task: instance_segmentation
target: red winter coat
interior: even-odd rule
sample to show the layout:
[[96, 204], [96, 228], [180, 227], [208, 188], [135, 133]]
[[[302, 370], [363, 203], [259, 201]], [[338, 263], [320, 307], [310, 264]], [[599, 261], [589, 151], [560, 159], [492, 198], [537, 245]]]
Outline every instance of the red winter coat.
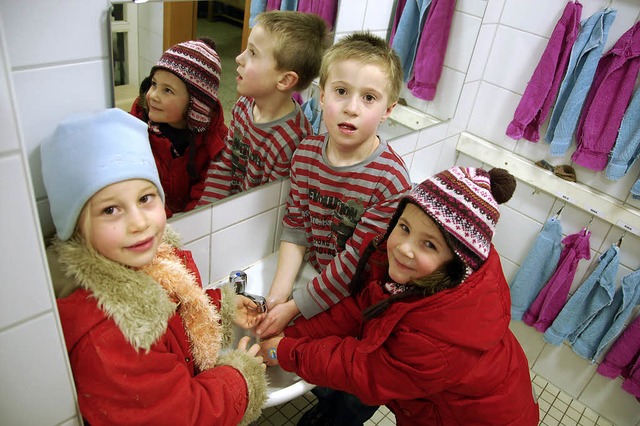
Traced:
[[[107, 269], [83, 254], [83, 262], [93, 265], [92, 272], [75, 267], [76, 261], [66, 262], [71, 272], [92, 291], [82, 288], [77, 289], [69, 296], [58, 300], [58, 308], [77, 392], [80, 411], [84, 419], [91, 425], [235, 425], [257, 419], [266, 397], [266, 380], [259, 364], [251, 368], [245, 354], [234, 351], [211, 360], [216, 366], [199, 372], [180, 311], [189, 307], [184, 302], [168, 314], [158, 314], [158, 307], [167, 294], [163, 293], [150, 294], [144, 283], [131, 280], [131, 270], [111, 266]], [[178, 255], [201, 283], [195, 265], [189, 252], [177, 251]], [[107, 294], [92, 284], [104, 278], [108, 284], [117, 283], [115, 295]], [[208, 290], [207, 294], [216, 307], [221, 308], [221, 290]], [[149, 344], [136, 349], [130, 340], [132, 335]], [[146, 306], [141, 310], [130, 310], [131, 306]], [[218, 355], [213, 346], [207, 356]]]
[[387, 297], [379, 281], [373, 281], [356, 297], [349, 297], [329, 310], [307, 320], [302, 318], [285, 330], [286, 337], [280, 341], [277, 356], [281, 367], [287, 371], [293, 371], [308, 382], [353, 394], [369, 405], [387, 405], [395, 415], [398, 425], [538, 425], [538, 406], [534, 401], [527, 362], [524, 352], [508, 327], [510, 320], [510, 302], [509, 289], [503, 274], [498, 253], [492, 248], [488, 260], [460, 286], [423, 299], [396, 302], [378, 317], [363, 323], [361, 314], [363, 309]]
[[[150, 128], [149, 137], [160, 179], [165, 195], [165, 208], [169, 218], [175, 213], [191, 210], [195, 207], [202, 194], [209, 164], [223, 148], [228, 129], [224, 122], [224, 116], [222, 107], [218, 101], [218, 113], [212, 115], [210, 124], [206, 132], [196, 133], [194, 142], [196, 151], [194, 160], [198, 178], [192, 181], [187, 168], [189, 160], [192, 155], [189, 151], [194, 147], [189, 147], [182, 156], [173, 158], [171, 149], [172, 145], [168, 138]], [[146, 115], [137, 98], [131, 109], [131, 114], [144, 121]]]

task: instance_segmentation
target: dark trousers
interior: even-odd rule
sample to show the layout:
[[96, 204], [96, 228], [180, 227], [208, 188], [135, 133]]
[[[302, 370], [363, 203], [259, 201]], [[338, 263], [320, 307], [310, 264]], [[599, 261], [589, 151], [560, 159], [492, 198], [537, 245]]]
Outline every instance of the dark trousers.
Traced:
[[303, 416], [297, 425], [329, 425], [352, 426], [362, 426], [366, 421], [372, 417], [379, 407], [365, 405], [355, 396], [345, 392], [322, 387], [315, 387], [312, 392], [318, 400], [317, 406], [309, 411], [314, 411], [304, 414], [315, 414], [312, 416]]

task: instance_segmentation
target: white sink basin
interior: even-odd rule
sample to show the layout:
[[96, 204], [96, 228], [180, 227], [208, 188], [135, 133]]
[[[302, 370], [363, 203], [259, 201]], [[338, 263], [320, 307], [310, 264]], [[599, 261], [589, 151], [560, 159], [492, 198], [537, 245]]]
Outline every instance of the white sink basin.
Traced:
[[[311, 390], [315, 386], [306, 382], [293, 373], [287, 372], [278, 367], [267, 367], [267, 375], [269, 384], [268, 389], [268, 399], [263, 408], [279, 405], [289, 401]], [[278, 252], [273, 254], [250, 266], [243, 270], [247, 275], [246, 293], [255, 295], [266, 296], [269, 290], [277, 266]], [[310, 264], [305, 263], [304, 267], [299, 274], [295, 286], [304, 285], [317, 274]], [[251, 335], [247, 331], [239, 329], [236, 333], [237, 341], [233, 343], [233, 347], [237, 346], [238, 339], [244, 335]], [[227, 280], [220, 280], [215, 286], [225, 284]]]

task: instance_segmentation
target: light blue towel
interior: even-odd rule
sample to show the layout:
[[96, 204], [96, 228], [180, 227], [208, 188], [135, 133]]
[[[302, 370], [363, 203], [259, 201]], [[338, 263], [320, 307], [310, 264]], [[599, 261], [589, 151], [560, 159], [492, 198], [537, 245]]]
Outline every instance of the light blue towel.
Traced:
[[608, 179], [617, 180], [623, 178], [640, 154], [640, 88], [635, 91], [631, 101], [623, 117], [620, 129], [605, 172]]
[[605, 347], [615, 339], [622, 330], [627, 321], [640, 300], [640, 269], [629, 274], [622, 278], [621, 287], [616, 291], [612, 303], [604, 309], [602, 309], [583, 331], [577, 336], [571, 335], [568, 339], [572, 346], [575, 353], [584, 358], [595, 362]]
[[598, 266], [581, 285], [564, 306], [550, 327], [543, 333], [544, 340], [551, 344], [558, 345], [572, 333], [579, 334], [593, 319], [600, 311], [611, 303], [615, 294], [616, 276], [619, 266], [620, 252], [618, 246], [612, 245], [605, 253], [600, 256]]
[[297, 9], [298, 4], [298, 0], [282, 0], [280, 8], [280, 10], [287, 11], [296, 11]]
[[636, 199], [640, 199], [640, 178], [639, 178], [632, 187], [630, 191], [633, 198]]
[[306, 117], [309, 121], [313, 129], [314, 134], [318, 135], [321, 119], [321, 115], [317, 107], [317, 101], [315, 97], [311, 97], [310, 99], [305, 102], [301, 106]]
[[258, 14], [262, 13], [262, 12], [266, 11], [267, 0], [251, 0], [250, 11], [249, 27], [252, 28], [255, 26], [255, 20]]
[[550, 153], [555, 156], [563, 156], [567, 151], [572, 141], [573, 135], [577, 127], [582, 108], [590, 88], [607, 39], [609, 30], [616, 16], [616, 10], [607, 9], [595, 13], [581, 23], [581, 29], [573, 46], [566, 73], [560, 87], [558, 96], [549, 123], [545, 139], [550, 145]]
[[404, 75], [404, 81], [406, 82], [410, 79], [412, 71], [419, 39], [427, 12], [432, 0], [408, 0], [402, 12], [392, 43], [392, 47], [396, 52], [400, 58]]
[[562, 230], [559, 218], [552, 216], [544, 225], [533, 246], [518, 271], [510, 286], [512, 304], [511, 311], [512, 319], [520, 320], [540, 291], [553, 274], [558, 264], [562, 248], [561, 244], [562, 236]]

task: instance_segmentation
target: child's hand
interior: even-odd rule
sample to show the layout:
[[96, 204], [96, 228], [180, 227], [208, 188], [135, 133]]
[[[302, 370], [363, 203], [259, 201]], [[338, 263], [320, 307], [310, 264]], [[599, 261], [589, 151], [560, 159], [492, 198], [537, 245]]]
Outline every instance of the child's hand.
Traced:
[[264, 340], [259, 343], [260, 347], [260, 353], [262, 356], [266, 365], [269, 366], [275, 366], [279, 364], [277, 357], [277, 348], [279, 343], [282, 339], [284, 335], [280, 335], [266, 340]]
[[266, 365], [262, 356], [260, 353], [261, 348], [257, 343], [253, 344], [248, 350], [247, 347], [251, 339], [249, 336], [244, 336], [239, 340], [237, 349], [245, 353], [250, 356], [254, 357], [258, 362], [262, 364], [263, 369], [266, 370]]
[[256, 326], [262, 321], [266, 314], [260, 313], [257, 309], [257, 304], [245, 296], [239, 294], [235, 296], [236, 314], [233, 322], [238, 326], [244, 329], [250, 329]]
[[258, 325], [255, 331], [257, 336], [265, 337], [269, 337], [279, 333], [284, 329], [299, 312], [294, 300], [289, 300], [288, 302], [279, 304], [269, 311], [265, 317], [261, 321]]

